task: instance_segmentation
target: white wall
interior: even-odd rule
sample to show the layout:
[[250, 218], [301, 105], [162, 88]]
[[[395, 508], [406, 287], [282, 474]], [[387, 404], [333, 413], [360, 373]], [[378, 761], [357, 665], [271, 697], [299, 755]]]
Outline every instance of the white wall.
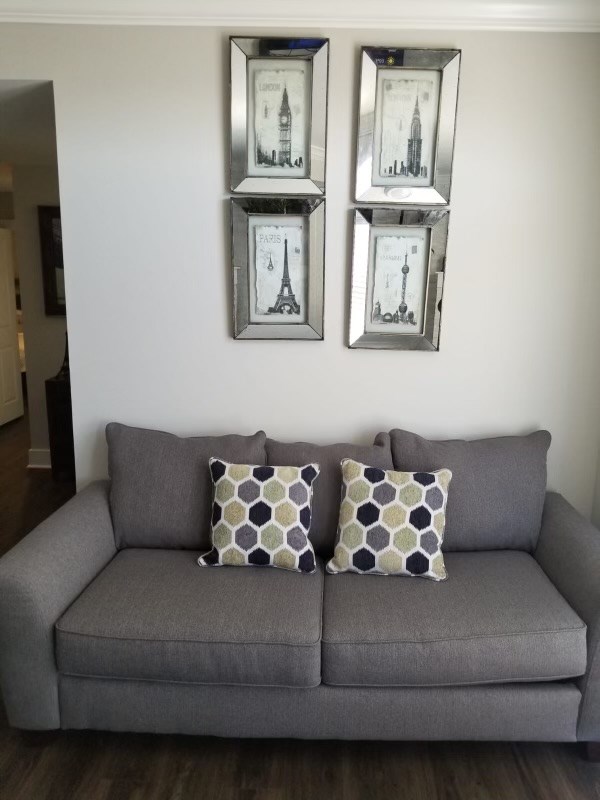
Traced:
[[26, 372], [31, 446], [28, 462], [33, 465], [50, 466], [47, 417], [45, 393], [45, 380], [57, 373], [63, 361], [65, 342], [66, 321], [64, 317], [46, 316], [44, 309], [44, 300], [38, 218], [38, 205], [59, 205], [58, 175], [56, 166], [18, 166], [13, 169], [15, 217], [12, 227], [14, 234], [21, 291], [27, 374]]
[[[592, 513], [592, 520], [596, 526], [600, 528], [600, 468], [599, 468], [596, 485], [595, 494]], [[599, 459], [599, 466], [600, 467], [600, 457]]]
[[[432, 436], [510, 433], [548, 426], [554, 437], [550, 458], [550, 482], [589, 515], [595, 485], [600, 425], [597, 410], [600, 388], [597, 241], [600, 98], [600, 35], [432, 32], [318, 31], [331, 34], [326, 267], [325, 342], [237, 342], [232, 340], [227, 191], [227, 30], [208, 29], [5, 26], [0, 29], [0, 77], [54, 79], [70, 337], [77, 468], [81, 484], [106, 471], [102, 426], [110, 419], [184, 432], [252, 431], [261, 426], [278, 438], [369, 439], [377, 430], [399, 425]], [[353, 169], [359, 43], [457, 47], [463, 52], [441, 353], [347, 351], [351, 185]]]

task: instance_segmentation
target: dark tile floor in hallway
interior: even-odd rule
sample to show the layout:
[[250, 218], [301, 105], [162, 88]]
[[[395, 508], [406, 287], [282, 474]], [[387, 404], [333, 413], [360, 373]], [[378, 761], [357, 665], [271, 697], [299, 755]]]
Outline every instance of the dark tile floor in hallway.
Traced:
[[[227, 740], [173, 736], [61, 732], [37, 740], [10, 729], [0, 706], [0, 800], [321, 800], [501, 800], [600, 800], [600, 765], [584, 761], [577, 745], [485, 743], [330, 742]], [[53, 483], [49, 472], [26, 471], [28, 440], [27, 423], [24, 419], [0, 428], [0, 554], [10, 547], [73, 494], [72, 485]]]

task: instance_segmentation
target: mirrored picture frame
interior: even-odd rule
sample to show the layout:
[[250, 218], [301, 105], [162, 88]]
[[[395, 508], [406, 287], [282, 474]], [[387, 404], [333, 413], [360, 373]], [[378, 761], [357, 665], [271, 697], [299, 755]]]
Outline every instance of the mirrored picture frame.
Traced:
[[325, 218], [325, 200], [320, 198], [231, 198], [234, 328], [234, 339], [323, 340]]
[[46, 316], [66, 316], [65, 285], [63, 255], [61, 217], [60, 206], [38, 206], [38, 214], [44, 296], [44, 307]]
[[439, 348], [449, 215], [447, 209], [415, 210], [377, 207], [356, 209], [354, 216], [353, 252], [349, 336], [349, 348], [389, 349], [435, 351]]
[[231, 81], [231, 192], [247, 194], [323, 195], [325, 191], [328, 73], [329, 41], [321, 38], [268, 38], [230, 37]]
[[450, 198], [461, 51], [432, 49], [363, 47], [361, 53], [361, 80], [360, 85], [355, 198], [357, 202], [430, 206], [447, 205]]

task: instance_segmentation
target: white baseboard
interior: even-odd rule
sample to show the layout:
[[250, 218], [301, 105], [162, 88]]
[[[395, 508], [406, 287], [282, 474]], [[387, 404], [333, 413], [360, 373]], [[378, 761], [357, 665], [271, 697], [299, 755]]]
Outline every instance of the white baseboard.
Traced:
[[28, 454], [28, 469], [50, 469], [51, 467], [50, 449], [29, 449]]

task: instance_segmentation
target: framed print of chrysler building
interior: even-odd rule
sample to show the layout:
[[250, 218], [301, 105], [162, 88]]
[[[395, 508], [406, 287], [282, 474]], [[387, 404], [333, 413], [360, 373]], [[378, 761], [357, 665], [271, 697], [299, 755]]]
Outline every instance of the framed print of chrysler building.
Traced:
[[328, 41], [324, 39], [281, 39], [232, 37], [230, 41], [231, 55], [231, 190], [237, 193], [285, 195], [323, 195], [325, 191], [325, 164], [327, 101]]
[[435, 146], [437, 130], [437, 114], [439, 98], [440, 72], [432, 71], [430, 76], [423, 76], [421, 71], [405, 71], [400, 78], [393, 70], [380, 69], [377, 74], [381, 85], [378, 98], [381, 107], [376, 117], [378, 121], [376, 138], [380, 143], [377, 160], [373, 160], [373, 184], [378, 185], [396, 185], [399, 175], [407, 185], [431, 186], [435, 159]]
[[394, 204], [442, 206], [449, 203], [460, 61], [460, 50], [444, 50], [384, 48], [363, 47], [362, 52], [360, 103], [358, 132], [355, 200], [360, 202]]

